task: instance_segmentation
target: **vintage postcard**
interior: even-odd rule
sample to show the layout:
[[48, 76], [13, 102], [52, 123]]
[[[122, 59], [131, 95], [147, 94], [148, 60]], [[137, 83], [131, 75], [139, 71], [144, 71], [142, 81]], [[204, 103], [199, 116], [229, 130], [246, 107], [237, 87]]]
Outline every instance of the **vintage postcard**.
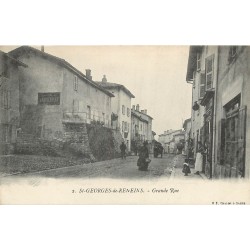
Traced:
[[250, 204], [250, 59], [250, 46], [143, 46], [0, 46], [0, 204], [197, 204], [220, 205], [241, 205]]

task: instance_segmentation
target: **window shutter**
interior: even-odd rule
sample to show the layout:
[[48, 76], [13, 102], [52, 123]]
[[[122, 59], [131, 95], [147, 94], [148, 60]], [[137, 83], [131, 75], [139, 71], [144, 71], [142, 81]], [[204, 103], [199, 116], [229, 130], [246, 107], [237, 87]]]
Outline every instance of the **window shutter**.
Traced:
[[213, 87], [213, 83], [214, 67], [214, 55], [211, 56], [207, 58], [206, 59], [206, 66], [205, 64], [206, 72], [206, 90], [208, 90], [212, 88]]
[[223, 165], [224, 163], [225, 146], [225, 131], [226, 119], [221, 119], [218, 123], [218, 147], [217, 156], [217, 160], [220, 165]]
[[205, 94], [205, 86], [206, 80], [205, 73], [201, 73], [200, 76], [200, 96], [199, 94], [200, 98], [203, 98]]
[[197, 55], [197, 71], [201, 70], [201, 53], [198, 52]]
[[246, 111], [247, 107], [246, 106], [242, 106], [239, 110], [239, 115], [238, 138], [238, 144], [237, 165], [238, 175], [242, 177], [246, 176], [245, 175], [245, 150], [246, 144], [245, 146], [246, 138]]
[[9, 110], [11, 107], [11, 93], [9, 90], [7, 93], [7, 106]]

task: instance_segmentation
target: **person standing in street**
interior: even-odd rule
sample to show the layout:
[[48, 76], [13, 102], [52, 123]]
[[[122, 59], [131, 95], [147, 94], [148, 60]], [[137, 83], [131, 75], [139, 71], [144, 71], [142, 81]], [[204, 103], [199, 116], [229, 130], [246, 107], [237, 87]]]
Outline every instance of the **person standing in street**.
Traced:
[[203, 155], [205, 151], [205, 149], [200, 141], [198, 143], [198, 149], [196, 154], [195, 167], [195, 174], [199, 174], [202, 170], [203, 164]]
[[120, 146], [121, 153], [121, 157], [122, 159], [126, 159], [126, 148], [127, 148], [124, 142], [122, 142], [122, 144]]
[[160, 144], [158, 148], [159, 148], [158, 151], [161, 156], [162, 159], [163, 154], [163, 150], [164, 150], [163, 146]]
[[138, 169], [142, 171], [146, 171], [148, 170], [148, 166], [151, 161], [149, 158], [149, 155], [148, 144], [146, 140], [143, 144], [143, 147], [140, 149], [139, 154], [139, 158], [137, 162], [137, 166], [139, 167]]

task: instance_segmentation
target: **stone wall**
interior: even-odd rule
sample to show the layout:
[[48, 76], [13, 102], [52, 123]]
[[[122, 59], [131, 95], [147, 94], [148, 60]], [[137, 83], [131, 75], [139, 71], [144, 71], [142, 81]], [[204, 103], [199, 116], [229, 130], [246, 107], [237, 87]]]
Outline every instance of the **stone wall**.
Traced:
[[90, 149], [94, 156], [97, 160], [105, 160], [115, 158], [120, 156], [120, 145], [122, 141], [122, 136], [120, 132], [104, 127], [96, 125], [91, 125], [87, 124], [87, 127], [89, 142]]

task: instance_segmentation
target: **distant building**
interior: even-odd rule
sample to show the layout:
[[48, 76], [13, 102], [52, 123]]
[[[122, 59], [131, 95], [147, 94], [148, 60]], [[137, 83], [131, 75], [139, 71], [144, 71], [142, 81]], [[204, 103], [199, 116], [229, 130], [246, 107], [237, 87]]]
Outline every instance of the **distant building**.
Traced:
[[16, 139], [20, 124], [19, 99], [19, 66], [27, 67], [27, 65], [16, 59], [15, 59], [8, 54], [0, 51], [0, 154], [7, 154], [13, 152], [13, 148], [12, 144], [16, 142]]
[[[179, 143], [181, 139], [184, 139], [184, 137], [182, 129], [176, 130], [169, 129], [171, 130], [164, 131], [164, 133], [159, 135], [158, 141], [162, 144], [165, 153], [176, 153], [177, 149], [177, 143]], [[176, 139], [175, 137], [176, 134]]]
[[90, 70], [86, 70], [86, 75], [85, 75], [63, 59], [57, 57], [31, 47], [26, 46], [22, 46], [8, 53], [14, 58], [19, 59], [30, 67], [20, 69], [20, 107], [21, 125], [22, 131], [36, 135], [39, 138], [55, 138], [60, 139], [64, 138], [66, 131], [79, 131], [81, 124], [94, 123], [99, 123], [107, 127], [111, 127], [111, 99], [114, 95], [94, 82], [92, 79]]
[[183, 153], [183, 152], [185, 145], [185, 133], [186, 132], [182, 131], [178, 133], [173, 135], [174, 139], [175, 146], [174, 151], [176, 153]]
[[184, 154], [189, 157], [193, 157], [192, 152], [193, 144], [191, 136], [191, 118], [187, 119], [186, 119], [183, 124], [183, 128], [185, 132], [184, 141], [185, 139]]
[[138, 103], [135, 108], [135, 105], [132, 106], [131, 115], [131, 129], [132, 133], [131, 135], [131, 139], [133, 143], [133, 147], [137, 147], [137, 148], [142, 145], [144, 141], [147, 141], [149, 146], [150, 151], [152, 152], [153, 147], [152, 143], [153, 141], [154, 135], [152, 132], [152, 122], [153, 118], [147, 114], [147, 110], [141, 110], [140, 112], [140, 107]]
[[111, 127], [114, 129], [119, 129], [122, 135], [123, 139], [127, 146], [127, 148], [130, 152], [131, 142], [131, 99], [135, 97], [124, 85], [115, 83], [108, 82], [106, 77], [104, 74], [102, 81], [100, 82], [96, 82], [98, 85], [112, 93], [114, 96], [111, 101], [111, 105], [112, 117]]

